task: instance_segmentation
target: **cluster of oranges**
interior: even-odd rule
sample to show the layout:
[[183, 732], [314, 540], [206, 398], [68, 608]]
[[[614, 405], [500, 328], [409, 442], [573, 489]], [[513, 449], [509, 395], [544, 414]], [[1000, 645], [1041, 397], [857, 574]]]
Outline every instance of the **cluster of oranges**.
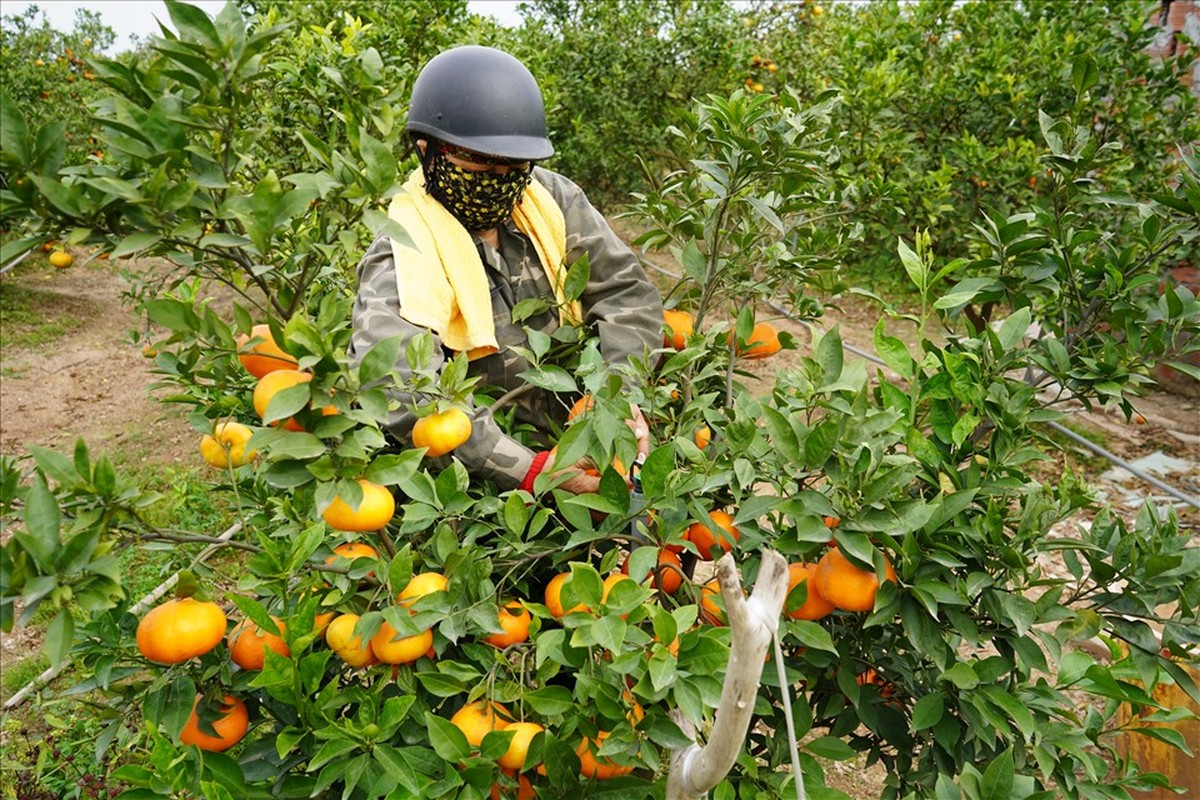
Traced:
[[[136, 632], [136, 641], [139, 652], [150, 661], [165, 665], [178, 664], [211, 652], [226, 636], [227, 618], [220, 605], [186, 596], [170, 600], [155, 607], [140, 620]], [[243, 701], [229, 694], [216, 701], [199, 695], [196, 699], [190, 715], [180, 735], [180, 741], [207, 751], [220, 752], [230, 748], [243, 738], [249, 728], [249, 713]], [[262, 666], [262, 648], [273, 645], [253, 642], [244, 635], [248, 632], [244, 622], [230, 633], [230, 653], [236, 652], [242, 657], [257, 646], [259, 651], [258, 669]], [[201, 708], [203, 704], [207, 726], [201, 727]]]
[[[763, 321], [756, 323], [745, 343], [745, 348], [735, 347], [735, 352], [738, 357], [745, 359], [762, 359], [778, 353], [781, 348], [778, 331], [772, 323]], [[672, 347], [677, 350], [683, 350], [694, 331], [694, 320], [691, 314], [683, 309], [664, 309], [664, 347]]]
[[[872, 611], [881, 581], [875, 571], [861, 568], [849, 560], [832, 539], [827, 550], [816, 563], [794, 563], [789, 565], [789, 594], [801, 584], [806, 585], [806, 600], [788, 613], [791, 618], [814, 621], [826, 617], [836, 609], [853, 612]], [[897, 582], [897, 575], [890, 561], [884, 556], [884, 581]], [[837, 517], [824, 517], [825, 525], [832, 530], [841, 522]]]
[[761, 70], [773, 74], [777, 72], [778, 67], [771, 59], [762, 57], [756, 54], [751, 57], [750, 62], [751, 69], [754, 74], [745, 78], [743, 82], [746, 89], [753, 92], [760, 93], [764, 91], [764, 85], [758, 80], [757, 75]]

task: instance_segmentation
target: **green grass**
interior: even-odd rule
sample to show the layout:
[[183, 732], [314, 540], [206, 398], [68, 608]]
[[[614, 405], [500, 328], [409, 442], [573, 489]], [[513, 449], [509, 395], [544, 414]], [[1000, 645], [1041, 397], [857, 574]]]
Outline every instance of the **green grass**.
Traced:
[[38, 652], [14, 663], [6, 662], [0, 680], [0, 686], [5, 697], [11, 696], [43, 672], [49, 665], [49, 661], [42, 652]]
[[85, 302], [81, 300], [64, 300], [62, 295], [34, 288], [6, 280], [0, 287], [0, 339], [6, 347], [37, 347], [54, 341], [82, 326], [83, 320], [70, 308]]

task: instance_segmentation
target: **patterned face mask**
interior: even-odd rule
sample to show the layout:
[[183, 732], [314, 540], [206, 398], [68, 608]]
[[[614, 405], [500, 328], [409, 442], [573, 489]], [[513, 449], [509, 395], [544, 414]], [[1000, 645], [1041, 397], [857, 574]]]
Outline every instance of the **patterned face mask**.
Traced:
[[495, 228], [509, 218], [532, 176], [532, 168], [521, 169], [511, 168], [504, 174], [497, 174], [491, 171], [475, 171], [455, 165], [445, 157], [433, 157], [425, 167], [426, 189], [469, 231], [476, 232]]

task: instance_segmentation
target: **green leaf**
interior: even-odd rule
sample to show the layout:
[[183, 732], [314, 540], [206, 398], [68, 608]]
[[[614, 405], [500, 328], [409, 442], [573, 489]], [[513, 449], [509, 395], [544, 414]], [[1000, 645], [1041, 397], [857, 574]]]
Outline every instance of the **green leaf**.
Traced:
[[[19, 109], [6, 92], [0, 92], [0, 156], [5, 166], [17, 167], [16, 171], [26, 171], [30, 168], [32, 159], [28, 130], [24, 118]], [[6, 257], [3, 263], [8, 263]]]
[[13, 536], [35, 561], [41, 573], [53, 573], [57, 559], [57, 554], [60, 547], [61, 512], [56, 498], [46, 485], [44, 480], [39, 478], [30, 489], [27, 495], [24, 516], [24, 530], [14, 529]]
[[1008, 317], [1003, 323], [999, 332], [998, 337], [1002, 350], [1006, 352], [1011, 350], [1022, 341], [1029, 327], [1031, 319], [1031, 313], [1029, 307], [1023, 307]]
[[361, 386], [367, 387], [388, 375], [397, 368], [400, 354], [404, 346], [404, 337], [400, 334], [382, 340], [373, 345], [363, 357], [358, 369], [358, 375]]
[[572, 264], [568, 270], [564, 281], [563, 290], [564, 299], [568, 302], [578, 300], [584, 292], [590, 279], [590, 264], [586, 251]]
[[556, 716], [564, 714], [574, 708], [574, 701], [570, 691], [564, 687], [551, 685], [524, 694], [523, 699], [534, 711], [543, 716]]
[[989, 277], [967, 278], [957, 284], [950, 290], [933, 303], [934, 308], [941, 310], [946, 310], [959, 308], [973, 301], [976, 296], [986, 289], [992, 289], [996, 283], [995, 279]]
[[993, 760], [984, 773], [980, 785], [980, 800], [1009, 800], [1013, 789], [1014, 765], [1012, 749], [1010, 748]]
[[54, 618], [46, 629], [44, 647], [51, 666], [58, 667], [66, 658], [73, 644], [75, 625], [73, 617], [69, 609], [63, 608]]
[[904, 342], [899, 339], [885, 334], [885, 321], [881, 318], [875, 328], [873, 341], [876, 352], [889, 368], [905, 379], [911, 379], [914, 371], [914, 362]]
[[926, 265], [916, 252], [911, 249], [903, 239], [898, 239], [898, 252], [903, 266], [908, 276], [920, 294], [924, 294], [928, 287], [928, 270]]
[[858, 755], [857, 751], [841, 738], [834, 736], [822, 736], [805, 743], [804, 746], [808, 751], [821, 758], [837, 761], [845, 761], [853, 759]]
[[941, 721], [944, 713], [944, 696], [935, 692], [921, 697], [913, 706], [912, 728], [914, 732], [931, 728]]
[[122, 240], [112, 251], [112, 256], [117, 258], [138, 253], [148, 249], [162, 240], [162, 236], [154, 233], [143, 232], [129, 235]]
[[425, 715], [427, 731], [429, 735], [431, 745], [436, 753], [444, 759], [452, 763], [458, 763], [466, 759], [470, 752], [470, 746], [466, 737], [461, 730], [450, 722], [427, 711]]
[[518, 377], [530, 384], [554, 392], [573, 392], [577, 390], [577, 386], [574, 377], [562, 367], [547, 365], [534, 369], [521, 372]]
[[347, 737], [338, 736], [325, 742], [311, 760], [308, 765], [308, 770], [313, 771], [330, 762], [357, 750], [360, 746], [358, 742]]
[[950, 667], [939, 676], [939, 680], [949, 681], [958, 688], [964, 690], [976, 689], [980, 682], [978, 675], [970, 664], [963, 662], [959, 662]]
[[1094, 59], [1089, 55], [1081, 55], [1072, 63], [1072, 83], [1077, 95], [1081, 95], [1096, 85], [1099, 79], [1099, 69]]

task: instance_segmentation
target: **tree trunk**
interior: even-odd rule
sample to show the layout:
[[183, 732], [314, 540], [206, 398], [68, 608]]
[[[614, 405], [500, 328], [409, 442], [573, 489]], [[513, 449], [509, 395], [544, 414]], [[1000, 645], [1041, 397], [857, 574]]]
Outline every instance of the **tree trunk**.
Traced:
[[[665, 800], [699, 800], [729, 773], [745, 743], [767, 651], [777, 627], [787, 592], [789, 575], [786, 560], [777, 552], [765, 551], [756, 585], [749, 599], [744, 596], [732, 553], [725, 554], [717, 564], [717, 574], [731, 629], [731, 651], [723, 689], [708, 742], [702, 746], [694, 743], [672, 752]], [[696, 731], [677, 709], [671, 717], [694, 740]]]

